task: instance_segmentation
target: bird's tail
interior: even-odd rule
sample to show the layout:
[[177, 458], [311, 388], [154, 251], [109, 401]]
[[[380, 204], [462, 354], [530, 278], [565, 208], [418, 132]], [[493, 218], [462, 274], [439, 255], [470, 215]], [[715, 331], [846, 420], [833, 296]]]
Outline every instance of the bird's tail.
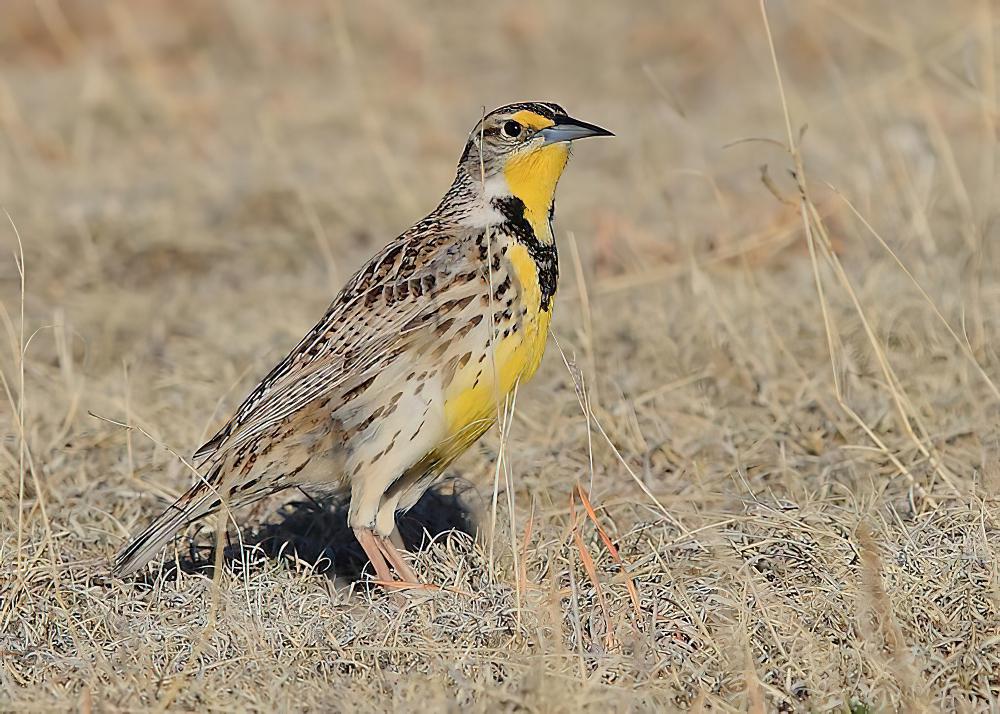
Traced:
[[221, 504], [217, 491], [209, 486], [207, 482], [201, 480], [180, 497], [116, 555], [112, 571], [114, 575], [121, 577], [134, 573], [148, 562], [185, 526], [217, 509]]

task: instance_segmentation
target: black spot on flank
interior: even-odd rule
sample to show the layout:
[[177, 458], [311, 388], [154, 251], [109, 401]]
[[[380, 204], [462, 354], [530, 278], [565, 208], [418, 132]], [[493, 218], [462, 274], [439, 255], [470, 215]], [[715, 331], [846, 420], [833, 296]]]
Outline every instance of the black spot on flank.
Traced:
[[[509, 273], [502, 282], [497, 285], [494, 294], [494, 300], [499, 302], [504, 294], [507, 292], [511, 284], [511, 278]], [[508, 305], [513, 301], [513, 296], [509, 300]]]
[[376, 374], [366, 379], [353, 388], [344, 393], [343, 401], [347, 402], [352, 400], [364, 392], [372, 383], [378, 375]]

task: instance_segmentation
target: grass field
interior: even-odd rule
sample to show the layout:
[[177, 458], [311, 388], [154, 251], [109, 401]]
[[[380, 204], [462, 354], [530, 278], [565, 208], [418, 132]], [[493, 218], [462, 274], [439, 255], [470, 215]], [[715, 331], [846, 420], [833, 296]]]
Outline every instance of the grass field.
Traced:
[[[0, 710], [672, 711], [1000, 711], [1000, 214], [999, 8], [990, 1], [768, 1], [769, 31], [756, 2], [544, 3], [348, 2], [8, 0], [0, 26], [0, 208], [0, 367]], [[489, 434], [451, 469], [447, 482], [402, 523], [410, 542], [424, 544], [413, 565], [426, 582], [446, 587], [393, 598], [359, 580], [360, 556], [343, 522], [342, 503], [317, 506], [297, 492], [239, 514], [216, 570], [213, 523], [187, 532], [143, 578], [112, 580], [108, 558], [190, 481], [183, 461], [320, 315], [341, 284], [364, 259], [435, 205], [482, 110], [520, 99], [552, 100], [619, 136], [580, 144], [559, 189], [557, 228], [563, 276], [548, 353], [536, 380], [520, 389], [509, 429]]]

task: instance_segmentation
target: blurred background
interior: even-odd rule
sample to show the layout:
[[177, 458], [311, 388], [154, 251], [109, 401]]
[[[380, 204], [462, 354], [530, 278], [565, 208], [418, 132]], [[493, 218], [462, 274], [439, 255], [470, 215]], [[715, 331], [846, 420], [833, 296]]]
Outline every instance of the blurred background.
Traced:
[[[998, 360], [997, 5], [990, 1], [767, 1], [770, 31], [784, 82], [788, 127], [760, 6], [752, 2], [368, 2], [248, 0], [6, 0], [0, 25], [0, 209], [2, 343], [0, 571], [12, 584], [0, 621], [10, 623], [9, 652], [39, 647], [61, 662], [60, 637], [111, 662], [59, 680], [43, 661], [8, 660], [12, 702], [77, 703], [86, 691], [140, 706], [150, 672], [167, 672], [198, 636], [205, 598], [196, 581], [159, 582], [184, 616], [163, 632], [162, 594], [140, 606], [129, 585], [113, 585], [121, 621], [86, 645], [58, 615], [65, 608], [95, 617], [112, 586], [98, 579], [111, 553], [189, 482], [180, 460], [219, 425], [249, 388], [305, 333], [360, 262], [435, 206], [449, 184], [467, 135], [485, 109], [518, 100], [551, 100], [618, 137], [579, 145], [559, 189], [556, 220], [563, 275], [553, 330], [573, 370], [552, 343], [538, 378], [520, 394], [502, 483], [497, 558], [518, 558], [502, 544], [524, 536], [522, 581], [566, 589], [589, 578], [568, 531], [571, 489], [582, 483], [638, 582], [648, 623], [634, 631], [635, 649], [598, 646], [604, 635], [561, 620], [551, 631], [582, 664], [547, 658], [541, 671], [590, 683], [576, 694], [590, 702], [614, 676], [638, 689], [610, 694], [639, 707], [766, 701], [768, 709], [861, 705], [977, 707], [1000, 696], [998, 656], [975, 626], [1000, 612], [997, 554]], [[321, 655], [305, 654], [296, 695], [276, 683], [252, 701], [217, 685], [234, 674], [226, 646], [265, 669], [284, 659], [279, 648], [237, 641], [215, 650], [212, 672], [175, 701], [188, 707], [337, 701], [311, 668]], [[520, 689], [537, 707], [553, 703], [513, 665], [550, 650], [490, 641], [510, 668], [501, 680], [477, 670], [472, 681]], [[499, 439], [492, 433], [453, 469], [489, 509]], [[628, 600], [618, 568], [591, 529], [585, 539], [616, 602], [607, 632], [628, 621]], [[396, 699], [466, 688], [443, 663], [397, 691]], [[502, 602], [528, 602], [510, 561], [503, 577], [464, 586]], [[899, 666], [878, 587], [884, 577], [911, 659]], [[271, 565], [266, 575], [273, 592], [324, 588]], [[400, 652], [373, 655], [358, 642], [358, 661], [403, 667]], [[448, 630], [456, 653], [478, 637], [472, 624]], [[601, 620], [597, 585], [573, 606]], [[441, 638], [436, 624], [410, 625], [411, 637]], [[13, 614], [29, 603], [47, 602], [53, 615]], [[787, 150], [789, 130], [802, 151], [803, 175]], [[341, 628], [357, 613], [335, 610], [327, 626]], [[863, 521], [875, 535], [862, 543], [853, 535]], [[113, 630], [136, 633], [124, 652]], [[580, 410], [581, 374], [592, 414]], [[512, 632], [532, 631], [519, 610]], [[810, 252], [802, 212], [816, 241]]]

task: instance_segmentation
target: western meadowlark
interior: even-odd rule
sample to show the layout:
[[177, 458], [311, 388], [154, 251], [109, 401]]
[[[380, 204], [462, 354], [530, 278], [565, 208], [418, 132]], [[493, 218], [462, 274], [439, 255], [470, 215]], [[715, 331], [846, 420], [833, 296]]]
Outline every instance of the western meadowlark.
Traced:
[[542, 359], [559, 275], [552, 224], [555, 188], [567, 162], [572, 140], [613, 134], [599, 127], [572, 118], [557, 104], [532, 102], [506, 105], [485, 115], [468, 137], [455, 180], [436, 209], [381, 250], [349, 280], [320, 321], [250, 393], [227, 424], [193, 455], [201, 478], [117, 555], [114, 570], [124, 576], [144, 566], [182, 527], [221, 508], [237, 508], [294, 485], [332, 491], [350, 488], [349, 523], [381, 582], [393, 581], [392, 569], [402, 582], [416, 582], [416, 576], [396, 549], [395, 515], [412, 507], [440, 473], [497, 421], [497, 407], [516, 385], [532, 377]]

